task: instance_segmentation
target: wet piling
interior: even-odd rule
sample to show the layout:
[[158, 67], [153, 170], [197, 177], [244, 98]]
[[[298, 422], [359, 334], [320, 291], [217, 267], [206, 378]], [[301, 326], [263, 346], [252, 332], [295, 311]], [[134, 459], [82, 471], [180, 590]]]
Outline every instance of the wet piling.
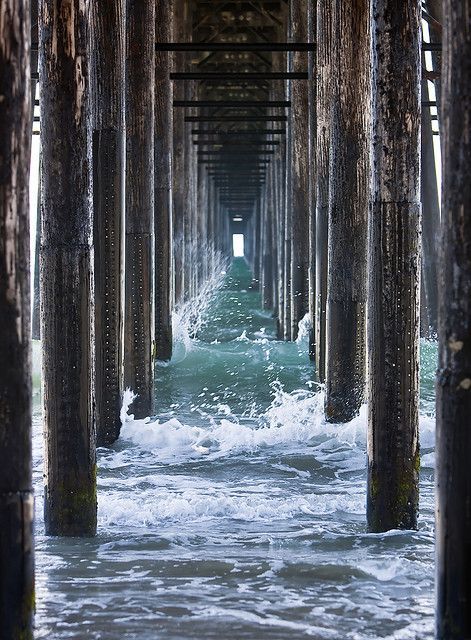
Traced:
[[420, 31], [421, 5], [420, 1], [373, 0], [373, 9], [373, 193], [369, 233], [369, 303], [368, 316], [369, 385], [367, 517], [369, 530], [376, 532], [398, 528], [413, 529], [417, 526], [419, 453], [418, 432], [419, 388], [419, 345], [420, 253]]
[[30, 27], [30, 3], [22, 0], [7, 0], [1, 5], [0, 56], [0, 154], [1, 162], [0, 185], [0, 474], [0, 638], [7, 640], [31, 640], [33, 636], [34, 592], [34, 577], [33, 506], [31, 444], [31, 364], [29, 222], [29, 180], [32, 114], [31, 104]]

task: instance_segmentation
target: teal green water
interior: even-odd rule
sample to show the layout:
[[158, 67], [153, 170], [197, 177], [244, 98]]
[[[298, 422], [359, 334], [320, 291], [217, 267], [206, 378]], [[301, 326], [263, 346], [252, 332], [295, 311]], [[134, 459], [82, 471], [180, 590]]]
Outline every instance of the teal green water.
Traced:
[[99, 450], [99, 532], [95, 540], [58, 540], [44, 537], [41, 512], [42, 472], [40, 418], [35, 433], [35, 477], [38, 495], [37, 555], [38, 587], [37, 638], [155, 639], [214, 638], [222, 639], [301, 638], [420, 640], [433, 637], [433, 414], [436, 344], [422, 343], [421, 437], [423, 457], [419, 530], [375, 535], [365, 532], [366, 411], [347, 425], [327, 425], [322, 418], [323, 392], [313, 381], [305, 337], [291, 345], [276, 340], [274, 319], [261, 309], [260, 294], [251, 288], [251, 276], [243, 259], [237, 259], [206, 308], [204, 324], [196, 340], [190, 340], [184, 317], [176, 327], [175, 357], [169, 365], [156, 367], [157, 415], [150, 421], [125, 420], [120, 441], [111, 450]]

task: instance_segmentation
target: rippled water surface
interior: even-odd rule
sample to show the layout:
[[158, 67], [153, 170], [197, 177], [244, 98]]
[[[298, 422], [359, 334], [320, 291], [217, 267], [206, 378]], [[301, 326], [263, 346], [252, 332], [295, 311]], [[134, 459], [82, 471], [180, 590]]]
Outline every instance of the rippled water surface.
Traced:
[[206, 323], [197, 340], [189, 340], [184, 318], [177, 322], [175, 358], [168, 366], [158, 366], [156, 383], [157, 415], [150, 421], [133, 421], [132, 406], [125, 406], [126, 416], [120, 441], [111, 449], [99, 449], [99, 532], [93, 540], [46, 538], [42, 518], [42, 440], [38, 399], [35, 423], [35, 477], [37, 496], [37, 638], [118, 639], [250, 638], [389, 639], [402, 640], [432, 638], [433, 624], [433, 378], [437, 348], [433, 343], [422, 343], [421, 443], [422, 447], [420, 530], [374, 535], [365, 532], [366, 411], [348, 425], [326, 425], [322, 419], [323, 391], [313, 384], [303, 326], [298, 344], [277, 342], [273, 319], [260, 308], [260, 295], [251, 288], [251, 277], [243, 260], [237, 258], [206, 311]]

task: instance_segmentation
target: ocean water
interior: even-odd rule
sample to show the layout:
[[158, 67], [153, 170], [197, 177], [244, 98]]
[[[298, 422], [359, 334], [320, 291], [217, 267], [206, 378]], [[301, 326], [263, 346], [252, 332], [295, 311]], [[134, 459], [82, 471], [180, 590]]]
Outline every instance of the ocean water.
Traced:
[[[285, 638], [422, 640], [433, 637], [433, 514], [434, 380], [436, 344], [422, 342], [421, 437], [422, 458], [419, 531], [393, 531], [386, 534], [365, 533], [366, 408], [349, 425], [327, 425], [322, 417], [323, 389], [314, 382], [307, 349], [307, 324], [303, 321], [298, 343], [288, 344], [276, 341], [274, 320], [261, 309], [260, 294], [251, 288], [251, 276], [243, 259], [236, 259], [219, 287], [213, 286], [202, 316], [184, 308], [175, 322], [175, 356], [170, 364], [156, 366], [156, 415], [146, 421], [132, 419], [132, 393], [125, 394], [122, 436], [112, 449], [99, 449], [98, 535], [93, 540], [46, 538], [42, 519], [42, 443], [40, 406], [36, 381], [34, 445], [34, 472], [37, 508], [36, 540], [37, 590], [36, 638], [59, 639], [240, 639]], [[198, 338], [190, 338], [197, 326]]]

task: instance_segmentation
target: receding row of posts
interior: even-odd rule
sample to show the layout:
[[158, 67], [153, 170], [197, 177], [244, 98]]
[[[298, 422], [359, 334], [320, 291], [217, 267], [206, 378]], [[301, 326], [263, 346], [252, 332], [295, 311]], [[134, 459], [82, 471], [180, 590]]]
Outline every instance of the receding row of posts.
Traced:
[[[338, 424], [353, 419], [368, 400], [368, 452], [367, 519], [370, 532], [417, 527], [419, 465], [419, 337], [439, 334], [440, 358], [437, 405], [437, 591], [438, 597], [437, 638], [465, 638], [471, 635], [469, 555], [471, 485], [467, 468], [471, 447], [467, 426], [471, 393], [470, 112], [471, 7], [469, 0], [365, 0], [294, 0], [278, 9], [272, 44], [240, 41], [197, 42], [206, 21], [197, 20], [199, 4], [185, 0], [121, 0], [87, 5], [79, 0], [42, 0], [38, 6], [25, 0], [4, 0], [0, 13], [0, 391], [1, 637], [31, 639], [33, 599], [29, 220], [28, 179], [38, 54], [41, 116], [41, 184], [35, 297], [34, 336], [42, 339], [45, 443], [45, 525], [48, 535], [93, 536], [97, 527], [96, 445], [111, 446], [119, 435], [123, 389], [129, 387], [138, 394], [131, 410], [139, 418], [155, 412], [154, 364], [172, 356], [172, 314], [199, 293], [219, 264], [219, 256], [229, 257], [232, 233], [245, 233], [246, 254], [265, 309], [273, 311], [280, 339], [296, 340], [300, 321], [307, 315], [310, 323], [309, 353], [317, 381], [325, 385], [325, 419]], [[444, 181], [442, 213], [439, 208], [432, 123], [441, 125]], [[237, 69], [249, 49], [265, 51], [264, 69], [241, 76]], [[428, 22], [433, 69], [425, 69], [420, 20]], [[192, 53], [169, 43], [192, 43], [202, 54], [195, 78]], [[442, 111], [434, 117], [428, 79], [433, 80]], [[440, 43], [443, 24], [443, 83], [440, 78]], [[204, 53], [231, 52], [235, 55], [220, 59]], [[442, 228], [441, 258], [436, 245]]]
[[[289, 5], [289, 37], [295, 42], [317, 41], [316, 56], [293, 52], [287, 55], [289, 71], [307, 71], [307, 82], [288, 79], [282, 95], [289, 103], [285, 146], [279, 147], [277, 163], [281, 170], [281, 200], [273, 198], [269, 174], [252, 225], [254, 278], [261, 283], [265, 307], [270, 299], [265, 293], [273, 264], [277, 265], [279, 282], [273, 308], [279, 323], [279, 338], [296, 340], [300, 320], [309, 313], [311, 328], [310, 354], [315, 360], [317, 380], [325, 384], [325, 418], [333, 423], [346, 422], [357, 416], [364, 401], [369, 399], [368, 476], [368, 527], [373, 531], [417, 526], [419, 453], [418, 428], [419, 297], [421, 264], [420, 163], [421, 4], [418, 0], [402, 4], [384, 0], [349, 3], [317, 1], [315, 13], [305, 0], [295, 0]], [[267, 243], [266, 212], [273, 208], [278, 241], [271, 246], [276, 255], [272, 263], [263, 259]], [[427, 300], [433, 308], [433, 269], [437, 258], [430, 246], [425, 264], [428, 270]], [[309, 111], [315, 110], [316, 122], [311, 121]], [[427, 163], [434, 162], [429, 146]], [[310, 126], [317, 125], [311, 137]], [[306, 68], [315, 61], [315, 69]]]

